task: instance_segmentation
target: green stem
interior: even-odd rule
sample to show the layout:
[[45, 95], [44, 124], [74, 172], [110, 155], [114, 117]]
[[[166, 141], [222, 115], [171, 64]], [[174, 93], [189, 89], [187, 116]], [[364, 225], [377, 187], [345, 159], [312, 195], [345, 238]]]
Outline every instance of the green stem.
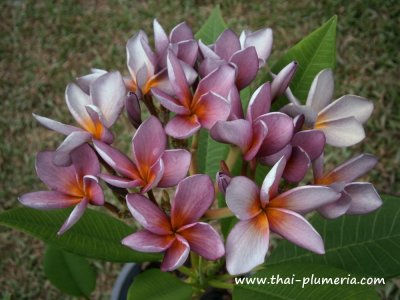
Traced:
[[241, 174], [242, 176], [246, 176], [247, 174], [247, 172], [248, 162], [244, 160], [242, 162]]
[[153, 115], [158, 118], [158, 113], [156, 107], [154, 105], [152, 97], [148, 94], [146, 95], [145, 95], [143, 101], [145, 104], [151, 115]]
[[231, 283], [223, 282], [215, 280], [210, 280], [209, 282], [208, 280], [208, 285], [209, 285], [216, 288], [225, 289], [233, 289], [234, 285]]
[[197, 173], [197, 159], [196, 155], [198, 147], [199, 141], [199, 132], [197, 132], [194, 136], [193, 134], [192, 143], [190, 148], [191, 156], [192, 154], [191, 161], [189, 172], [190, 175], [193, 175]]
[[188, 268], [184, 266], [181, 266], [178, 270], [183, 274], [184, 274], [189, 277], [193, 277], [193, 272]]
[[119, 217], [120, 217], [120, 211], [117, 207], [110, 203], [106, 202], [105, 202], [103, 206], [108, 210]]
[[232, 171], [235, 164], [236, 163], [239, 156], [241, 152], [241, 151], [238, 147], [232, 146], [231, 145], [229, 152], [225, 161], [226, 164], [230, 172], [231, 171]]
[[226, 218], [234, 216], [234, 215], [231, 210], [227, 207], [222, 207], [224, 208], [211, 209], [207, 210], [204, 215], [205, 218], [210, 219], [219, 219]]

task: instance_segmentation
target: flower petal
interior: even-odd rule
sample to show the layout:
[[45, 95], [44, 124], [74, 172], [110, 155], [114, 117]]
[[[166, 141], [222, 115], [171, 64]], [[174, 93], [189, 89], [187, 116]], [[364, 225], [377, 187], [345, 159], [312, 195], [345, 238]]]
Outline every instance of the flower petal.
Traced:
[[304, 121], [307, 126], [313, 126], [317, 118], [317, 114], [311, 107], [302, 105], [298, 105], [293, 103], [289, 103], [279, 110], [282, 112], [294, 118], [300, 115], [304, 115], [305, 120]]
[[194, 39], [193, 33], [191, 28], [188, 26], [186, 22], [183, 22], [177, 25], [171, 30], [169, 38], [171, 43], [176, 43], [187, 40], [191, 40]]
[[141, 110], [138, 97], [136, 94], [132, 93], [132, 94], [125, 98], [125, 107], [129, 121], [136, 128], [138, 128], [142, 122], [141, 115]]
[[189, 107], [190, 102], [192, 97], [187, 80], [186, 79], [183, 69], [179, 61], [175, 55], [172, 51], [168, 51], [167, 62], [168, 75], [169, 79], [174, 91], [174, 93], [179, 100], [181, 104], [186, 107]]
[[168, 135], [178, 139], [184, 139], [189, 137], [199, 130], [201, 126], [196, 116], [195, 115], [191, 116], [183, 116], [177, 115], [171, 119], [167, 124], [165, 128], [165, 131]]
[[71, 152], [71, 159], [76, 171], [77, 177], [82, 179], [86, 175], [92, 175], [97, 176], [100, 172], [100, 164], [96, 155], [89, 145], [85, 144], [80, 146]]
[[358, 182], [360, 183], [353, 183], [349, 184], [345, 187], [345, 191], [351, 196], [351, 201], [350, 206], [346, 213], [349, 214], [365, 214], [373, 211], [377, 209], [382, 205], [382, 201], [379, 195], [372, 184], [368, 183]]
[[98, 181], [97, 177], [95, 177], [91, 175], [87, 175], [83, 177], [84, 188], [86, 197], [89, 201], [91, 204], [100, 206], [104, 205], [105, 200], [104, 199], [104, 194], [102, 189]]
[[227, 238], [226, 251], [226, 267], [230, 275], [237, 275], [249, 272], [258, 265], [262, 264], [268, 251], [269, 241], [269, 227], [267, 218], [265, 214], [263, 213], [251, 219], [244, 221], [239, 221], [230, 232]]
[[143, 169], [139, 169], [140, 174], [141, 173], [144, 183], [144, 185], [141, 191], [142, 194], [147, 192], [157, 186], [161, 179], [162, 179], [164, 172], [164, 162], [160, 159], [149, 169], [145, 168], [143, 171]]
[[190, 248], [188, 242], [182, 237], [176, 234], [176, 238], [172, 244], [167, 250], [164, 257], [163, 261], [161, 265], [161, 270], [164, 271], [172, 271], [178, 268], [184, 264], [187, 259], [190, 252]]
[[293, 61], [282, 69], [276, 76], [273, 80], [271, 86], [271, 98], [274, 99], [284, 94], [288, 87], [297, 69], [298, 65], [296, 61]]
[[279, 195], [270, 201], [267, 207], [282, 208], [286, 209], [300, 213], [307, 213], [313, 210], [326, 204], [335, 202], [340, 197], [340, 193], [338, 193], [332, 189], [328, 187], [320, 186], [300, 186], [287, 191], [284, 193]]
[[210, 207], [214, 200], [214, 186], [209, 176], [205, 175], [193, 175], [182, 180], [178, 185], [171, 206], [171, 221], [173, 229], [178, 229], [182, 226], [196, 222], [205, 212]]
[[353, 117], [346, 118], [320, 123], [316, 123], [315, 128], [324, 132], [326, 139], [326, 143], [338, 147], [346, 147], [354, 145], [362, 141], [365, 137], [365, 133], [362, 124]]
[[259, 158], [259, 162], [264, 165], [273, 165], [276, 163], [283, 157], [287, 160], [289, 159], [292, 152], [292, 148], [293, 148], [291, 144], [287, 144], [283, 149], [279, 151], [274, 154], [268, 156], [260, 157]]
[[296, 133], [293, 137], [291, 143], [293, 146], [297, 146], [304, 150], [312, 161], [319, 157], [322, 153], [324, 149], [325, 143], [325, 136], [323, 132], [316, 130], [307, 130], [301, 131]]
[[71, 165], [66, 167], [58, 166], [53, 163], [54, 152], [50, 151], [46, 151], [37, 153], [36, 158], [36, 162], [35, 166], [38, 177], [50, 188], [65, 194], [76, 196], [82, 196], [81, 190], [78, 188], [79, 184], [78, 183], [76, 174], [75, 167]]
[[165, 132], [160, 121], [153, 116], [151, 116], [140, 125], [134, 136], [132, 140], [132, 145], [133, 157], [136, 164], [139, 169], [143, 166], [149, 167], [159, 160], [163, 153], [166, 147], [166, 137]]
[[210, 47], [206, 45], [200, 40], [198, 42], [200, 52], [204, 59], [210, 58], [211, 59], [216, 60], [221, 59]]
[[66, 101], [69, 110], [74, 118], [83, 128], [87, 130], [90, 128], [91, 120], [85, 108], [86, 105], [92, 104], [90, 97], [80, 89], [78, 85], [72, 83], [67, 86], [65, 93]]
[[215, 260], [221, 258], [225, 253], [224, 245], [222, 242], [221, 238], [217, 232], [213, 227], [206, 223], [200, 222], [193, 224], [193, 226], [189, 225], [187, 229], [179, 230], [179, 234], [185, 238], [188, 242], [191, 250], [195, 252], [201, 256], [209, 260]]
[[236, 84], [239, 90], [243, 89], [247, 86], [254, 80], [256, 76], [258, 71], [259, 63], [256, 50], [254, 47], [248, 47], [233, 54], [230, 60], [230, 62], [237, 66], [237, 73]]
[[263, 207], [265, 207], [267, 203], [277, 195], [280, 181], [284, 170], [286, 165], [286, 161], [285, 157], [281, 157], [277, 163], [273, 166], [266, 176], [263, 182], [260, 192], [260, 199]]
[[215, 58], [210, 58], [206, 57], [200, 64], [198, 68], [199, 75], [203, 78], [223, 65], [227, 65], [227, 62], [224, 60], [218, 58], [214, 59]]
[[171, 234], [171, 226], [168, 218], [164, 212], [159, 208], [155, 204], [145, 197], [139, 194], [128, 194], [126, 197], [127, 204], [130, 211], [133, 217], [146, 229], [153, 233], [161, 235], [166, 235]]
[[160, 24], [157, 19], [154, 19], [153, 22], [154, 39], [155, 47], [157, 54], [160, 55], [167, 49], [169, 43], [169, 39], [163, 28]]
[[87, 105], [85, 107], [91, 119], [93, 126], [92, 124], [92, 128], [90, 131], [91, 134], [94, 139], [100, 140], [108, 144], [112, 143], [114, 139], [112, 132], [108, 129], [106, 125], [106, 121], [102, 113], [98, 107], [94, 105]]
[[293, 147], [290, 158], [287, 162], [285, 169], [283, 173], [283, 177], [289, 182], [293, 183], [297, 183], [301, 181], [304, 177], [311, 164], [310, 158], [306, 152], [302, 148], [298, 147]]
[[306, 105], [311, 107], [316, 113], [320, 111], [329, 104], [332, 99], [334, 88], [334, 84], [333, 73], [331, 69], [324, 69], [317, 74], [313, 81], [307, 98]]
[[259, 154], [261, 156], [267, 156], [273, 154], [277, 152], [283, 148], [291, 141], [293, 134], [293, 123], [292, 119], [288, 116], [282, 113], [276, 112], [272, 112], [258, 117], [258, 120], [262, 120], [266, 124], [268, 129], [268, 133], [260, 149]]
[[173, 112], [180, 115], [188, 115], [190, 114], [190, 110], [182, 105], [182, 103], [166, 93], [161, 90], [157, 88], [153, 88], [151, 91], [153, 96], [159, 101], [161, 105], [172, 112]]
[[377, 161], [376, 157], [370, 154], [362, 154], [347, 161], [330, 172], [322, 179], [322, 184], [330, 184], [336, 182], [343, 181], [341, 182], [349, 183], [364, 175], [373, 168], [374, 168], [378, 161]]
[[225, 198], [227, 205], [232, 212], [241, 220], [247, 220], [252, 218], [259, 214], [261, 210], [260, 200], [259, 199], [260, 191], [256, 184], [251, 180], [244, 176], [238, 176], [232, 178], [226, 190]]
[[275, 232], [291, 242], [299, 246], [314, 252], [318, 254], [323, 254], [325, 253], [323, 241], [319, 234], [305, 218], [298, 214], [289, 210], [280, 208], [267, 208], [267, 216], [269, 223], [271, 231]]
[[217, 94], [213, 92], [209, 92], [201, 96], [200, 100], [196, 104], [194, 109], [194, 113], [195, 113], [201, 126], [207, 129], [211, 129], [217, 121], [225, 121], [228, 117], [230, 113], [230, 103], [224, 98]]
[[130, 73], [135, 82], [138, 80], [137, 76], [139, 72], [142, 68], [146, 69], [149, 77], [154, 75], [155, 68], [156, 62], [156, 58], [154, 54], [151, 50], [148, 44], [148, 40], [147, 35], [142, 31], [140, 31], [133, 36], [133, 37], [129, 39], [126, 46], [127, 52], [127, 65]]
[[99, 141], [93, 141], [93, 144], [97, 152], [106, 163], [116, 171], [122, 175], [129, 178], [133, 178], [139, 173], [136, 167], [126, 155], [119, 151], [119, 150]]
[[75, 149], [90, 140], [92, 136], [89, 132], [83, 131], [77, 131], [70, 133], [62, 143], [57, 149], [54, 154], [53, 161], [56, 165], [63, 166], [71, 164], [71, 160], [70, 153]]
[[37, 191], [39, 192], [34, 192], [23, 194], [18, 200], [24, 205], [36, 209], [44, 210], [48, 210], [66, 208], [75, 205], [83, 199], [80, 197], [76, 197], [65, 194], [61, 192], [55, 191]]
[[158, 235], [151, 232], [147, 230], [141, 230], [130, 235], [126, 237], [122, 240], [122, 244], [136, 251], [152, 253], [157, 252], [163, 252], [171, 246], [175, 239], [173, 235]]
[[257, 154], [264, 140], [268, 133], [268, 129], [266, 125], [263, 121], [259, 120], [258, 120], [252, 125], [253, 131], [252, 142], [250, 146], [247, 150], [243, 158], [247, 161], [251, 161]]
[[113, 175], [107, 174], [99, 174], [98, 176], [104, 181], [108, 184], [115, 187], [124, 188], [135, 188], [143, 185], [143, 181], [138, 179], [125, 178]]
[[342, 192], [340, 198], [337, 200], [331, 203], [329, 203], [318, 208], [318, 212], [323, 216], [328, 219], [334, 219], [344, 215], [350, 206], [351, 202], [351, 197], [348, 193], [344, 192]]
[[250, 99], [249, 104], [247, 110], [246, 119], [250, 121], [251, 122], [255, 121], [258, 117], [265, 114], [269, 112], [271, 105], [271, 86], [269, 82], [267, 82], [260, 86], [253, 94]]
[[90, 96], [94, 105], [98, 107], [102, 113], [105, 119], [105, 123], [106, 127], [111, 127], [115, 122], [119, 116], [123, 108], [125, 99], [127, 92], [122, 76], [119, 72], [110, 72], [101, 76], [93, 82], [90, 88]]
[[373, 103], [364, 98], [358, 96], [352, 95], [346, 95], [338, 99], [333, 102], [320, 111], [318, 115], [318, 120], [326, 121], [340, 119], [350, 117], [355, 117], [357, 121], [361, 123], [365, 123], [371, 115], [374, 107]]
[[244, 37], [243, 42], [242, 48], [246, 48], [249, 47], [254, 46], [257, 52], [258, 57], [260, 61], [261, 65], [264, 64], [270, 55], [272, 49], [273, 39], [273, 31], [269, 28], [265, 28], [252, 32], [247, 32]]
[[60, 229], [57, 233], [57, 235], [61, 235], [67, 231], [69, 229], [75, 224], [77, 223], [82, 216], [86, 208], [89, 203], [89, 199], [84, 198], [78, 203], [72, 211], [71, 213]]
[[244, 114], [239, 92], [236, 86], [234, 85], [233, 85], [227, 99], [230, 102], [231, 106], [231, 111], [228, 120], [243, 119], [244, 119]]
[[64, 135], [68, 135], [75, 131], [81, 131], [83, 130], [79, 128], [74, 126], [69, 125], [44, 117], [34, 114], [32, 114], [35, 119], [43, 126], [48, 129], [51, 130], [55, 131]]
[[98, 78], [103, 75], [107, 73], [105, 70], [92, 68], [91, 71], [93, 73], [76, 78], [76, 83], [85, 93], [89, 95], [90, 93], [90, 87], [93, 82]]
[[241, 47], [240, 42], [236, 34], [230, 29], [225, 29], [221, 34], [216, 41], [214, 46], [215, 52], [218, 56], [227, 61], [229, 61], [232, 56], [235, 52], [239, 51]]
[[194, 65], [197, 59], [198, 53], [198, 45], [197, 41], [193, 40], [187, 40], [185, 41], [180, 42], [177, 44], [178, 48], [177, 57], [182, 61], [183, 61], [189, 65], [192, 66]]
[[219, 121], [211, 128], [210, 133], [212, 138], [217, 141], [223, 143], [227, 143], [235, 145], [239, 147], [242, 151], [243, 154], [248, 150], [251, 144], [253, 132], [252, 128], [251, 123], [246, 120], [240, 119], [230, 121]]
[[186, 175], [189, 169], [191, 161], [191, 155], [188, 151], [181, 149], [176, 149], [172, 150], [167, 150], [163, 153], [162, 158], [164, 165], [164, 172], [162, 177], [159, 183], [158, 182], [158, 187], [171, 187], [177, 185], [179, 181], [181, 181]]
[[235, 78], [235, 70], [232, 66], [226, 65], [222, 65], [205, 77], [201, 79], [199, 83], [195, 93], [193, 97], [193, 101], [198, 101], [201, 96], [207, 93], [212, 92], [217, 94], [226, 99], [230, 92], [234, 84]]

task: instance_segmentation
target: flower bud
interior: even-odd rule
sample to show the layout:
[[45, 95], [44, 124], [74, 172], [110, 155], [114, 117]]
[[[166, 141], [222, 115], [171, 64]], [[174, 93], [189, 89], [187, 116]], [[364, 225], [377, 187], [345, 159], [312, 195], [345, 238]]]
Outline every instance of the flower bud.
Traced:
[[280, 71], [277, 75], [273, 75], [274, 78], [271, 84], [271, 91], [272, 99], [276, 99], [284, 93], [288, 87], [297, 69], [297, 65], [298, 65], [296, 61], [293, 61]]
[[131, 92], [125, 100], [125, 106], [129, 120], [134, 127], [138, 128], [142, 122], [141, 117], [141, 113], [139, 101], [137, 95]]

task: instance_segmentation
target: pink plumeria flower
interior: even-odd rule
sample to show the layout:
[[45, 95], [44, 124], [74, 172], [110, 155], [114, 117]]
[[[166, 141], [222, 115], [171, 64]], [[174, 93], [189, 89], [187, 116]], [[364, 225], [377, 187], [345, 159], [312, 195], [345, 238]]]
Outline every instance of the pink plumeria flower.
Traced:
[[186, 176], [190, 165], [191, 156], [188, 151], [181, 149], [166, 150], [167, 139], [161, 123], [157, 118], [150, 116], [147, 120], [140, 125], [132, 140], [132, 153], [133, 161], [120, 151], [106, 144], [99, 141], [94, 141], [94, 145], [97, 152], [104, 160], [111, 167], [123, 177], [106, 174], [100, 174], [99, 177], [111, 185], [122, 188], [129, 188], [142, 187], [141, 192], [144, 193], [155, 187], [170, 187], [175, 185]]
[[323, 206], [318, 209], [318, 212], [327, 218], [333, 219], [345, 214], [353, 215], [356, 214], [365, 214], [373, 211], [379, 208], [382, 204], [382, 200], [372, 184], [365, 182], [353, 182], [358, 178], [364, 175], [377, 165], [377, 160], [373, 155], [367, 154], [362, 154], [347, 161], [326, 174], [323, 171], [323, 158], [322, 156], [313, 163], [314, 171], [314, 180], [316, 184], [328, 186], [341, 193], [341, 197], [336, 201]]
[[246, 177], [242, 176], [233, 178], [226, 190], [226, 203], [231, 210], [240, 220], [232, 229], [227, 239], [226, 250], [226, 262], [228, 272], [233, 275], [245, 273], [250, 271], [259, 264], [263, 263], [268, 250], [270, 231], [277, 233], [286, 239], [304, 248], [320, 254], [324, 254], [324, 246], [321, 237], [304, 217], [299, 213], [306, 213], [325, 204], [335, 201], [341, 195], [328, 187], [316, 186], [302, 186], [287, 191], [279, 195], [278, 190], [279, 182], [286, 163], [285, 158], [281, 158], [270, 171], [265, 178], [260, 190], [255, 183]]
[[272, 29], [262, 29], [253, 33], [246, 31], [241, 33], [240, 40], [232, 30], [227, 29], [219, 36], [214, 45], [208, 47], [199, 40], [199, 47], [204, 59], [199, 68], [200, 75], [205, 76], [221, 65], [229, 63], [234, 65], [237, 69], [236, 84], [239, 90], [243, 89], [253, 81], [257, 74], [258, 70], [265, 62], [271, 53], [272, 43]]
[[154, 18], [153, 24], [155, 44], [155, 48], [158, 58], [160, 67], [166, 67], [166, 60], [169, 49], [173, 51], [177, 57], [182, 63], [187, 65], [193, 67], [197, 59], [198, 53], [198, 44], [194, 37], [193, 33], [190, 27], [184, 22], [177, 25], [172, 29], [168, 36], [165, 31], [158, 21]]
[[287, 145], [291, 140], [293, 133], [293, 122], [291, 118], [285, 114], [278, 112], [269, 113], [271, 102], [271, 84], [268, 82], [258, 88], [251, 97], [245, 119], [238, 119], [230, 121], [218, 121], [212, 128], [210, 132], [212, 138], [219, 142], [232, 144], [239, 147], [246, 161], [250, 161], [257, 155], [266, 156], [277, 152]]
[[[125, 83], [128, 89], [140, 98], [150, 92], [152, 88], [156, 87], [168, 93], [172, 92], [166, 68], [161, 64], [159, 63], [159, 59], [155, 53], [152, 50], [149, 44], [148, 38], [145, 32], [141, 31], [128, 40], [126, 48], [127, 48], [127, 65], [131, 77], [125, 79]], [[193, 83], [197, 76], [197, 74], [192, 67], [187, 64], [180, 61], [183, 71], [184, 76], [188, 82]], [[197, 49], [196, 51], [196, 57], [197, 55]]]
[[323, 69], [315, 78], [311, 86], [307, 99], [306, 105], [300, 105], [298, 99], [292, 98], [292, 102], [281, 109], [282, 111], [292, 116], [303, 114], [305, 117], [305, 123], [307, 127], [320, 130], [325, 134], [327, 143], [333, 146], [342, 147], [351, 146], [363, 140], [365, 136], [363, 125], [371, 115], [373, 110], [373, 103], [361, 97], [353, 95], [346, 95], [330, 103], [332, 99], [334, 88], [333, 74], [331, 69]]
[[109, 128], [115, 123], [123, 108], [126, 95], [126, 89], [122, 78], [119, 72], [112, 72], [103, 74], [95, 79], [90, 86], [89, 94], [85, 93], [77, 84], [72, 83], [67, 86], [65, 94], [67, 105], [72, 115], [81, 128], [65, 124], [43, 117], [33, 114], [37, 121], [47, 128], [68, 136], [57, 149], [54, 156], [54, 162], [58, 165], [67, 165], [71, 163], [70, 152], [79, 146], [91, 140], [99, 140], [108, 144], [112, 143], [114, 138], [112, 133]]
[[170, 218], [156, 205], [145, 197], [138, 194], [128, 194], [127, 199], [128, 207], [133, 216], [144, 228], [144, 230], [134, 233], [126, 237], [121, 243], [137, 251], [148, 252], [165, 252], [164, 259], [161, 266], [162, 271], [172, 271], [184, 264], [191, 250], [197, 253], [201, 256], [209, 260], [216, 260], [224, 255], [224, 246], [219, 235], [213, 227], [206, 223], [198, 221], [214, 201], [214, 188], [210, 178], [206, 175], [195, 175], [186, 178], [179, 183], [174, 197], [172, 201], [171, 212]]
[[283, 149], [276, 153], [268, 156], [262, 157], [259, 158], [260, 163], [267, 165], [274, 165], [283, 155], [287, 162], [282, 176], [289, 182], [295, 183], [301, 181], [305, 176], [307, 171], [311, 165], [311, 162], [317, 159], [323, 152], [325, 145], [325, 137], [324, 133], [318, 130], [305, 130], [301, 131], [304, 121], [304, 115], [299, 115], [293, 120], [294, 126], [294, 134], [290, 142]]
[[58, 236], [62, 234], [74, 225], [82, 216], [88, 204], [99, 206], [104, 205], [104, 197], [103, 192], [98, 182], [97, 175], [100, 171], [100, 166], [96, 155], [89, 145], [82, 145], [76, 149], [71, 153], [72, 165], [66, 167], [54, 166], [53, 159], [54, 152], [50, 151], [43, 152], [39, 152], [36, 157], [36, 171], [38, 176], [52, 191], [43, 191], [27, 193], [20, 197], [19, 200], [23, 205], [33, 208], [43, 210], [48, 210], [65, 208], [75, 206], [70, 215], [58, 232]]
[[167, 61], [168, 77], [173, 88], [175, 97], [171, 96], [159, 89], [153, 88], [152, 93], [163, 106], [176, 114], [168, 123], [165, 129], [167, 134], [175, 138], [182, 139], [189, 137], [198, 131], [201, 127], [209, 129], [219, 120], [226, 120], [230, 113], [230, 104], [227, 99], [227, 97], [234, 83], [235, 69], [226, 65], [222, 66], [200, 80], [196, 90], [193, 96], [190, 90], [190, 86], [186, 79], [181, 65], [173, 52], [169, 51]]

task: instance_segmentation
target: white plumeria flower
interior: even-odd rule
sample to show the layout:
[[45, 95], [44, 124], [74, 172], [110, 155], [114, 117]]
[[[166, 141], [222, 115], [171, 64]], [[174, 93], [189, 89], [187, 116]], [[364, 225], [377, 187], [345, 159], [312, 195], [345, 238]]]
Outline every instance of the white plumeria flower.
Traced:
[[362, 124], [366, 122], [371, 115], [373, 110], [373, 103], [362, 97], [351, 95], [346, 95], [330, 103], [333, 95], [334, 87], [333, 73], [331, 69], [323, 69], [314, 79], [308, 94], [307, 100], [305, 105], [300, 105], [298, 101], [292, 95], [288, 98], [293, 102], [281, 108], [283, 112], [293, 117], [302, 114], [305, 116], [305, 123], [307, 127], [320, 130], [325, 134], [327, 144], [338, 147], [345, 147], [354, 145], [361, 141], [365, 138], [365, 132]]

